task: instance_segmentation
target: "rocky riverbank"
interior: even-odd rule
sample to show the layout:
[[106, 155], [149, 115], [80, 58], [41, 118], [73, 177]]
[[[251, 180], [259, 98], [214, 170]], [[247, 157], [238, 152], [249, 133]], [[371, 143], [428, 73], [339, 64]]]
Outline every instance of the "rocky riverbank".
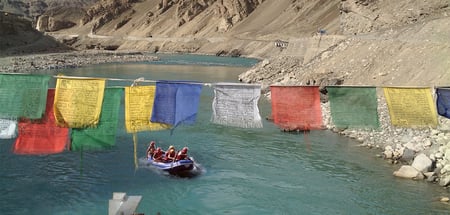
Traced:
[[0, 73], [32, 73], [40, 70], [44, 70], [66, 68], [73, 68], [93, 64], [111, 63], [130, 62], [136, 62], [155, 61], [159, 58], [152, 53], [143, 52], [109, 51], [92, 50], [94, 51], [81, 51], [60, 53], [28, 55], [20, 56], [12, 56], [0, 58]]
[[443, 117], [439, 117], [439, 124], [437, 128], [416, 129], [393, 127], [390, 122], [389, 114], [386, 102], [383, 97], [380, 97], [378, 103], [378, 110], [380, 122], [380, 129], [376, 131], [352, 129], [341, 130], [336, 128], [333, 124], [330, 116], [329, 103], [323, 103], [324, 118], [328, 129], [340, 134], [356, 140], [362, 144], [360, 145], [374, 151], [378, 157], [385, 159], [389, 162], [400, 165], [400, 169], [392, 173], [398, 177], [420, 180], [426, 179], [429, 182], [437, 183], [442, 186], [447, 187], [450, 183], [450, 120]]

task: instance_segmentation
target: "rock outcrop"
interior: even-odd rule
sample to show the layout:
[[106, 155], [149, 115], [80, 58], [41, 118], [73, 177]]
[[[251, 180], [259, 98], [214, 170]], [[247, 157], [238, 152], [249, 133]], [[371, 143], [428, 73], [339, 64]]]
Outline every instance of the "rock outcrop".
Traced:
[[90, 31], [95, 33], [98, 29], [103, 27], [103, 25], [114, 19], [118, 17], [123, 13], [131, 9], [133, 3], [137, 2], [137, 0], [112, 0], [108, 1], [102, 1], [93, 6], [87, 10], [86, 14], [81, 20], [81, 24], [84, 25], [91, 21], [94, 21], [93, 27]]
[[71, 21], [65, 20], [60, 20], [53, 17], [46, 15], [42, 15], [44, 16], [40, 16], [37, 21], [36, 28], [38, 31], [45, 32], [51, 32], [60, 30], [72, 27], [76, 24]]

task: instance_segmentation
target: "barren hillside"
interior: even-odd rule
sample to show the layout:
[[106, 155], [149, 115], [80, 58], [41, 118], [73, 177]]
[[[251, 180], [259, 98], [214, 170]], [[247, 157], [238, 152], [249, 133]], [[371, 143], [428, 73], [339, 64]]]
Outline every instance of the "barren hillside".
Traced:
[[49, 36], [44, 35], [33, 28], [31, 22], [23, 17], [11, 14], [4, 13], [0, 13], [0, 56], [11, 55], [19, 55], [28, 54], [31, 52], [55, 52], [68, 51], [72, 49], [57, 41], [53, 38]]
[[[235, 0], [88, 0], [69, 1], [43, 0], [31, 1], [1, 0], [0, 9], [4, 10], [8, 8], [16, 12], [25, 9], [25, 14], [35, 14], [29, 11], [44, 11], [34, 16], [36, 28], [76, 49], [139, 50], [155, 52], [177, 52], [228, 55], [242, 55], [261, 58], [266, 60], [239, 78], [246, 82], [262, 82], [267, 85], [272, 83], [297, 84], [328, 84], [333, 83], [360, 84], [377, 84], [446, 85], [450, 79], [448, 71], [450, 64], [446, 57], [449, 53], [449, 22], [448, 14], [450, 10], [448, 0], [417, 1], [411, 0], [394, 1], [386, 0]], [[274, 42], [278, 40], [284, 41], [284, 47], [277, 47]], [[28, 38], [27, 34], [18, 34], [15, 38], [23, 37]], [[19, 50], [22, 44], [15, 44], [14, 48]], [[26, 47], [34, 41], [28, 41]]]
[[269, 57], [262, 63], [239, 77], [242, 82], [262, 82], [266, 87], [270, 84], [318, 84], [322, 85], [335, 84], [347, 84], [385, 86], [399, 85], [420, 86], [448, 86], [450, 82], [450, 61], [447, 57], [450, 53], [450, 31], [446, 26], [450, 24], [449, 11], [449, 1], [436, 0], [423, 2], [413, 1], [384, 1], [369, 0], [365, 1], [341, 1], [341, 13], [339, 17], [340, 34], [333, 34], [328, 32], [308, 38], [290, 38], [288, 47], [276, 55]]
[[0, 11], [5, 12], [17, 14], [22, 16], [31, 20], [55, 8], [59, 8], [63, 7], [67, 9], [74, 8], [83, 8], [92, 4], [96, 2], [96, 0], [0, 0]]

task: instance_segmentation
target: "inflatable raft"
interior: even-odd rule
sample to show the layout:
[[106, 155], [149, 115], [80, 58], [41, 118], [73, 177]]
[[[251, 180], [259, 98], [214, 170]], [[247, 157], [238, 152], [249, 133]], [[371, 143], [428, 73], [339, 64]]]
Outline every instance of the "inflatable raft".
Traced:
[[174, 175], [178, 175], [188, 173], [193, 170], [194, 170], [195, 166], [195, 164], [193, 158], [189, 157], [189, 159], [187, 159], [175, 161], [162, 162], [153, 160], [152, 158], [148, 158], [146, 161], [147, 164], [152, 166], [156, 168]]

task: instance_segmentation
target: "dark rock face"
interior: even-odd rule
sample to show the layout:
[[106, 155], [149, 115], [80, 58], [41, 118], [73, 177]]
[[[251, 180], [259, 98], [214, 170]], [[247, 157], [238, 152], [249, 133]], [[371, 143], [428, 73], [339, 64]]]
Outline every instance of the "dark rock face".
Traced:
[[40, 32], [34, 29], [31, 21], [20, 15], [11, 14], [7, 13], [0, 13], [0, 56], [7, 55], [20, 55], [29, 53], [48, 52], [54, 52], [67, 51], [71, 49], [56, 41], [52, 38], [48, 36], [44, 35]]

